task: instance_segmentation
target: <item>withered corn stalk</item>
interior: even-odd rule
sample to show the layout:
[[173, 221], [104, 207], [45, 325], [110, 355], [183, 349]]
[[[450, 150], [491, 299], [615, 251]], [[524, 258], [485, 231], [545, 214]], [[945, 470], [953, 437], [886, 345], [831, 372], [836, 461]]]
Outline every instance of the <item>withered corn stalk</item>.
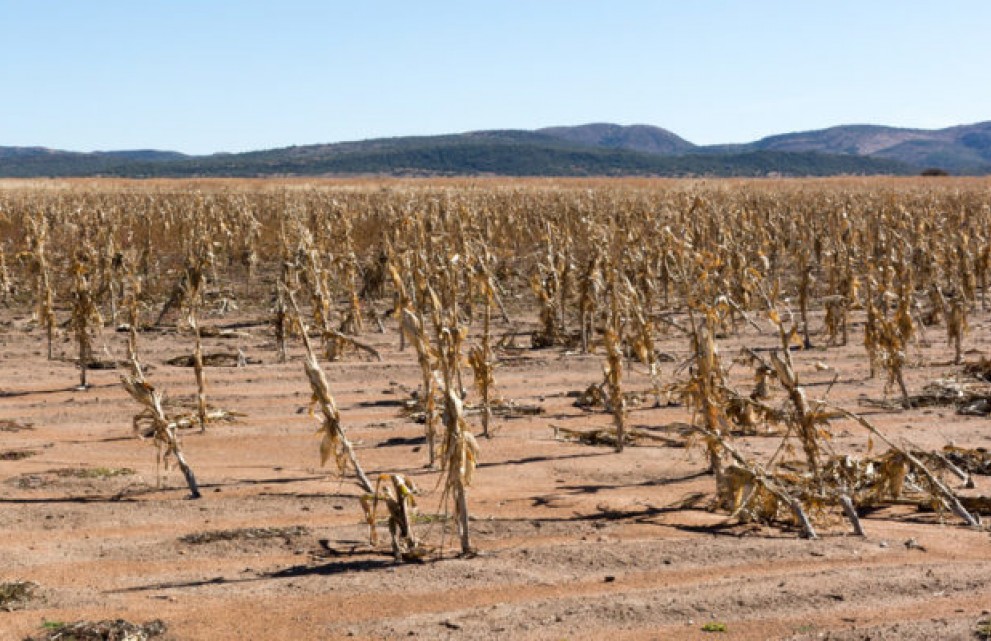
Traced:
[[206, 396], [206, 382], [200, 329], [196, 317], [195, 308], [192, 308], [189, 315], [188, 322], [194, 333], [195, 341], [194, 340], [193, 362], [195, 377], [197, 385], [197, 414], [200, 426], [201, 433], [206, 431], [208, 419]]
[[619, 337], [613, 327], [608, 327], [605, 332], [605, 343], [606, 361], [603, 367], [606, 382], [609, 392], [609, 405], [613, 416], [613, 420], [616, 430], [616, 444], [615, 448], [618, 453], [623, 451], [626, 438], [625, 420], [626, 408], [626, 402], [622, 387], [622, 350]]
[[86, 265], [77, 259], [74, 269], [73, 307], [70, 325], [74, 331], [78, 347], [78, 364], [80, 372], [80, 389], [88, 389], [87, 373], [92, 357], [92, 348], [93, 332], [98, 331], [102, 326], [103, 320], [98, 308], [94, 301], [86, 271]]
[[473, 552], [470, 536], [467, 495], [479, 454], [479, 448], [464, 418], [463, 406], [457, 384], [457, 371], [462, 337], [458, 329], [444, 328], [440, 332], [439, 340], [444, 386], [444, 407], [442, 417], [445, 428], [444, 438], [440, 450], [441, 466], [445, 473], [444, 482], [444, 499], [453, 499], [455, 520], [457, 524], [462, 554], [467, 555]]
[[163, 395], [147, 382], [138, 362], [132, 360], [132, 373], [121, 375], [122, 384], [131, 397], [146, 409], [133, 417], [134, 431], [141, 434], [141, 425], [145, 423], [149, 424], [157, 451], [157, 466], [168, 468], [170, 458], [174, 458], [184, 476], [190, 491], [189, 499], [197, 499], [201, 497], [195, 475], [185, 459], [177, 433], [177, 425], [166, 414], [163, 408]]
[[131, 264], [125, 263], [125, 275], [123, 279], [123, 303], [127, 316], [127, 360], [131, 362], [137, 362], [138, 336], [138, 330], [140, 314], [139, 300], [142, 288], [141, 277], [133, 271]]
[[590, 353], [593, 348], [593, 332], [594, 318], [600, 293], [606, 287], [602, 281], [600, 266], [600, 254], [595, 250], [581, 274], [579, 282], [579, 295], [578, 308], [580, 340], [582, 353]]
[[425, 415], [425, 435], [428, 452], [428, 466], [433, 467], [436, 463], [436, 417], [435, 394], [436, 387], [435, 374], [436, 352], [432, 347], [421, 322], [417, 315], [409, 309], [404, 309], [402, 319], [402, 329], [408, 341], [412, 343], [417, 353], [418, 362], [420, 366], [423, 387], [422, 404]]
[[29, 248], [19, 256], [28, 260], [35, 282], [35, 315], [39, 324], [45, 327], [47, 338], [47, 360], [53, 360], [53, 347], [56, 323], [54, 308], [54, 288], [52, 284], [51, 273], [47, 255], [48, 223], [43, 214], [36, 217], [31, 216], [26, 218], [28, 229], [27, 243]]
[[206, 281], [204, 273], [206, 266], [204, 254], [187, 259], [185, 284], [182, 303], [186, 308], [188, 314], [187, 321], [194, 334], [193, 364], [195, 378], [197, 386], [197, 415], [199, 420], [201, 432], [206, 432], [208, 417], [206, 395], [206, 378], [203, 360], [201, 334], [198, 322], [197, 315]]
[[963, 350], [962, 343], [963, 337], [968, 328], [965, 303], [960, 296], [954, 296], [951, 300], [946, 320], [948, 340], [954, 347], [954, 364], [958, 365], [963, 363]]
[[[800, 500], [790, 494], [770, 475], [765, 472], [763, 468], [750, 462], [719, 433], [700, 425], [692, 425], [692, 429], [701, 434], [706, 441], [718, 444], [720, 450], [730, 455], [735, 462], [739, 470], [743, 472], [740, 479], [766, 491], [791, 510], [805, 538], [814, 539], [819, 538]], [[730, 483], [728, 478], [720, 490], [723, 495], [724, 501], [732, 506], [735, 514], [746, 502], [742, 495], [746, 488], [741, 484]], [[730, 477], [729, 473], [723, 476]]]
[[273, 326], [277, 352], [277, 359], [279, 363], [284, 363], [288, 360], [287, 341], [287, 337], [290, 332], [290, 315], [285, 299], [285, 285], [281, 282], [276, 283], [275, 291], [272, 322]]
[[957, 496], [944, 485], [932, 471], [909, 450], [898, 446], [877, 429], [872, 423], [862, 416], [848, 411], [840, 407], [831, 405], [830, 408], [855, 422], [882, 441], [906, 460], [925, 478], [931, 492], [967, 525], [975, 528], [980, 527], [980, 522], [964, 508]]
[[394, 558], [397, 563], [407, 560], [419, 558], [423, 553], [413, 532], [412, 520], [416, 504], [414, 496], [415, 488], [404, 476], [397, 474], [381, 474], [377, 480], [374, 492], [363, 495], [360, 500], [369, 528], [369, 537], [372, 545], [378, 545], [377, 526], [378, 504], [385, 503], [388, 514], [388, 526]]
[[469, 350], [469, 363], [472, 368], [476, 385], [482, 395], [482, 435], [487, 438], [491, 437], [489, 428], [491, 417], [491, 394], [495, 383], [494, 376], [494, 366], [491, 347], [491, 324], [492, 304], [495, 296], [494, 285], [490, 275], [483, 265], [478, 271], [480, 278], [481, 292], [484, 299], [483, 326], [481, 345], [472, 346]]
[[7, 265], [6, 253], [2, 247], [0, 247], [0, 302], [7, 306], [10, 302], [10, 298], [14, 291], [14, 288]]
[[[626, 302], [619, 281], [619, 266], [610, 261], [607, 269], [606, 292], [609, 298], [609, 314], [604, 336], [606, 361], [604, 368], [605, 381], [609, 391], [609, 404], [616, 429], [616, 452], [622, 452], [625, 445], [626, 434], [625, 425], [626, 403], [622, 387], [623, 370], [622, 365], [622, 310]], [[613, 260], [619, 260], [618, 256], [613, 255]]]
[[820, 449], [820, 429], [824, 429], [828, 422], [822, 404], [809, 404], [805, 390], [800, 384], [793, 365], [790, 349], [798, 332], [797, 323], [792, 322], [790, 329], [786, 329], [785, 324], [775, 309], [769, 311], [770, 319], [778, 329], [782, 348], [771, 353], [771, 364], [776, 373], [776, 377], [787, 393], [792, 410], [788, 415], [790, 426], [796, 429], [815, 483], [822, 490], [822, 482], [819, 459]]
[[723, 494], [726, 480], [723, 473], [723, 427], [726, 423], [724, 408], [727, 404], [723, 394], [724, 384], [724, 377], [717, 347], [712, 332], [711, 325], [715, 319], [715, 309], [704, 308], [700, 319], [696, 319], [693, 311], [689, 311], [692, 331], [690, 337], [693, 354], [692, 376], [687, 385], [686, 392], [694, 411], [694, 424], [702, 429], [698, 432], [703, 435], [708, 456], [710, 472], [716, 477], [717, 494]]
[[[340, 421], [340, 415], [323, 371], [319, 365], [310, 342], [305, 324], [300, 321], [301, 335], [307, 353], [304, 362], [304, 369], [310, 384], [313, 396], [311, 403], [319, 407], [321, 414], [321, 426], [317, 433], [323, 435], [320, 447], [321, 466], [333, 457], [341, 474], [346, 472], [349, 463], [354, 471], [360, 486], [366, 493], [374, 494], [375, 490], [365, 473], [359, 461]], [[290, 302], [297, 319], [299, 319], [299, 310], [294, 299], [290, 293]]]

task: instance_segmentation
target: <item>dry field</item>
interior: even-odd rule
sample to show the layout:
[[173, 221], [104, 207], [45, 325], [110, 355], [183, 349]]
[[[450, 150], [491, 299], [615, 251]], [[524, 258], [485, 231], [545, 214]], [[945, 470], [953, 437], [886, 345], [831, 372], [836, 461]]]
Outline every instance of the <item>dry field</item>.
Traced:
[[[162, 622], [119, 639], [991, 639], [991, 537], [979, 520], [991, 516], [991, 318], [984, 295], [991, 263], [991, 184], [982, 181], [846, 180], [763, 182], [540, 181], [336, 182], [8, 182], [0, 187], [0, 639], [72, 639], [75, 622]], [[122, 375], [167, 394], [160, 418], [126, 391]], [[176, 464], [176, 446], [195, 478], [198, 500]], [[366, 508], [377, 493], [376, 541], [370, 540]], [[414, 495], [392, 492], [397, 476]], [[362, 487], [356, 461], [373, 487]]]

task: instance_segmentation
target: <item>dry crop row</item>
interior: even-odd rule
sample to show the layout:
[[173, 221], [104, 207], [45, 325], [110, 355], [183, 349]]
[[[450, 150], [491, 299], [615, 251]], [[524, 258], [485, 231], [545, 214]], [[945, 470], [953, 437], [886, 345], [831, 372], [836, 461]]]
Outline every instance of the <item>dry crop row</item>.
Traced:
[[[986, 308], [991, 255], [991, 191], [985, 183], [849, 182], [707, 183], [360, 183], [353, 186], [255, 183], [31, 185], [0, 190], [0, 302], [12, 310], [32, 310], [33, 326], [50, 346], [61, 331], [72, 335], [77, 345], [81, 388], [107, 326], [128, 330], [125, 387], [144, 408], [134, 423], [154, 436], [161, 458], [175, 457], [196, 496], [196, 480], [183, 455], [177, 428], [193, 423], [205, 430], [211, 420], [200, 340], [204, 319], [239, 311], [269, 323], [281, 360], [296, 337], [306, 344], [305, 370], [323, 421], [322, 458], [357, 474], [373, 536], [377, 504], [385, 503], [397, 559], [420, 554], [410, 522], [411, 490], [399, 474], [369, 480], [354, 454], [319, 361], [379, 356], [361, 335], [394, 328], [403, 346], [411, 345], [423, 376], [416, 400], [425, 422], [427, 465], [441, 467], [464, 553], [471, 551], [468, 492], [480, 446], [465, 416], [467, 403], [481, 408], [481, 434], [487, 435], [498, 397], [498, 348], [525, 332], [533, 347], [603, 354], [603, 378], [588, 389], [613, 416], [613, 428], [594, 435], [621, 450], [642, 437], [627, 427], [626, 371], [633, 362], [646, 370], [656, 403], [681, 403], [689, 410], [686, 438], [704, 449], [715, 484], [715, 506], [738, 518], [793, 523], [809, 538], [832, 511], [843, 514], [860, 533], [859, 508], [913, 496], [977, 527], [981, 503], [963, 504], [946, 475], [969, 476], [968, 465], [888, 438], [865, 418], [810, 394], [795, 371], [794, 352], [862, 341], [872, 376], [882, 373], [905, 409], [921, 402], [904, 383], [912, 349], [927, 328], [942, 327], [956, 363], [963, 364], [969, 314]], [[195, 418], [169, 416], [140, 365], [140, 334], [165, 325], [189, 334], [198, 392]], [[775, 349], [741, 354], [758, 383], [750, 393], [729, 378], [720, 339], [746, 330], [777, 336]], [[829, 445], [832, 425], [841, 420], [862, 428], [865, 441], [884, 443], [879, 454], [857, 457]], [[662, 380], [657, 339], [682, 335], [690, 355], [670, 380]], [[765, 460], [744, 454], [735, 441], [758, 430], [775, 430], [782, 445]], [[469, 365], [478, 395], [466, 389], [465, 364]], [[499, 317], [506, 332], [494, 331], [493, 316]], [[862, 319], [863, 330], [853, 331], [853, 316]]]

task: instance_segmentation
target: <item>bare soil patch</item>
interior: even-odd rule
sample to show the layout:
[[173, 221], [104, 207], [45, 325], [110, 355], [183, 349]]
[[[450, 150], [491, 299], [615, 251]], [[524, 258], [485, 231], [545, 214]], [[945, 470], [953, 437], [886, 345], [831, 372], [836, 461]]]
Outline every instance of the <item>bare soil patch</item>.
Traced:
[[[244, 413], [234, 421], [180, 431], [205, 497], [189, 502], [179, 472], [156, 468], [154, 446], [131, 432], [135, 407], [110, 371], [94, 371], [90, 390], [73, 389], [74, 366], [28, 357], [0, 373], [5, 415], [4, 451], [35, 452], [35, 456], [0, 458], [0, 537], [5, 561], [0, 581], [29, 580], [46, 598], [23, 598], [0, 621], [4, 638], [39, 638], [297, 639], [301, 638], [582, 639], [724, 638], [729, 639], [980, 639], [991, 605], [991, 541], [987, 532], [961, 527], [951, 514], [895, 505], [861, 511], [867, 536], [855, 537], [840, 517], [820, 528], [821, 540], [802, 541], [792, 524], [739, 523], [713, 507], [714, 480], [706, 474], [705, 456], [676, 425], [691, 421], [690, 410], [676, 403], [655, 403], [647, 376], [633, 366], [630, 376], [632, 438], [626, 451], [616, 455], [607, 436], [612, 418], [599, 405], [574, 406], [601, 378], [601, 358], [557, 348], [499, 352], [508, 360], [495, 376], [505, 410], [495, 415], [470, 494], [473, 533], [478, 556], [458, 559], [450, 516], [440, 502], [437, 471], [424, 468], [423, 427], [407, 408], [420, 378], [413, 354], [399, 351], [395, 330], [363, 335], [383, 355], [382, 363], [351, 359], [325, 365], [344, 422], [369, 473], [402, 472], [419, 488], [416, 531], [432, 552], [419, 564], [394, 564], [385, 532], [372, 547], [354, 482], [319, 464], [315, 421], [306, 411], [310, 395], [297, 348], [287, 364], [275, 363], [266, 326], [245, 329], [239, 347], [259, 362], [211, 370], [211, 402]], [[858, 346], [798, 351], [794, 357], [811, 390], [830, 385], [830, 399], [867, 415], [893, 438], [904, 436], [924, 449], [941, 451], [973, 475], [975, 488], [954, 487], [964, 497], [989, 495], [987, 418], [958, 414], [955, 404], [880, 409], [866, 401], [885, 397], [884, 381], [869, 378]], [[196, 385], [188, 369], [163, 366], [189, 339], [165, 332], [143, 336], [152, 380], [176, 398], [190, 398]], [[967, 373], [945, 362], [944, 346], [921, 348], [907, 378], [913, 392], [938, 379]], [[863, 449], [864, 435], [850, 422], [834, 425], [836, 448]], [[43, 340], [39, 332], [7, 334], [7, 349], [28, 353]], [[162, 620], [168, 631], [143, 627], [145, 637], [112, 637], [141, 626], [114, 622], [116, 617], [130, 621]], [[737, 438], [755, 453], [780, 442], [759, 431]], [[685, 350], [674, 337], [658, 348], [675, 356], [666, 375], [671, 378]], [[973, 321], [972, 343], [987, 350], [986, 315]], [[729, 354], [742, 342], [774, 342], [756, 334], [726, 340]], [[47, 630], [43, 622], [90, 621]], [[974, 497], [975, 512], [990, 515]]]

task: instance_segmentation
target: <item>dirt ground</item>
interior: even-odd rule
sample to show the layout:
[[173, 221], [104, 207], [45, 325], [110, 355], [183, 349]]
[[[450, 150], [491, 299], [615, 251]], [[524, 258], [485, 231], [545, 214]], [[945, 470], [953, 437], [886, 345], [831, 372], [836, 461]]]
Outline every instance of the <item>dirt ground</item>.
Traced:
[[[573, 393], [601, 380], [602, 357], [557, 349], [529, 350], [526, 335], [501, 352], [496, 378], [500, 396], [544, 409], [540, 415], [496, 416], [491, 439], [480, 438], [481, 460], [469, 498], [475, 558], [461, 558], [437, 486], [438, 473], [427, 469], [422, 427], [400, 411], [421, 378], [412, 349], [400, 352], [393, 320], [385, 332], [362, 335], [384, 354], [380, 363], [354, 355], [324, 366], [343, 419], [368, 473], [402, 472], [419, 486], [417, 534], [438, 551], [423, 564], [393, 564], [384, 527], [379, 547], [370, 547], [354, 479], [320, 466], [315, 420], [306, 412], [310, 394], [298, 344], [289, 363], [278, 364], [269, 326], [240, 327], [231, 338], [205, 338], [205, 352], [245, 352], [248, 366], [209, 368], [209, 402], [245, 414], [238, 420], [182, 432], [186, 454], [204, 490], [202, 500], [189, 500], [181, 474], [169, 470], [158, 485], [154, 445], [133, 435], [130, 420], [139, 407], [123, 392], [117, 370], [91, 371], [92, 388], [78, 391], [72, 343], [59, 341], [54, 362], [45, 359], [43, 337], [26, 316], [0, 311], [0, 479], [0, 582], [27, 580], [37, 585], [34, 597], [0, 615], [0, 639], [21, 639], [71, 621], [123, 618], [137, 623], [162, 619], [168, 639], [614, 639], [981, 639], [991, 612], [991, 542], [988, 532], [964, 528], [955, 518], [900, 506], [863, 512], [866, 537], [854, 537], [840, 517], [819, 526], [820, 540], [802, 540], [794, 528], [738, 524], [709, 509], [715, 485], [699, 449], [654, 444], [628, 448], [625, 452], [556, 439], [553, 427], [584, 429], [609, 426], [609, 414], [575, 407]], [[888, 434], [926, 448], [991, 446], [988, 418], [958, 416], [951, 407], [885, 411], [864, 402], [884, 397], [884, 379], [870, 379], [857, 325], [849, 347], [796, 352], [797, 371], [813, 397], [821, 394], [854, 411], [864, 412]], [[195, 389], [192, 370], [164, 362], [192, 349], [189, 334], [143, 332], [139, 347], [151, 382], [177, 399], [190, 399]], [[957, 372], [941, 328], [932, 328], [911, 353], [910, 389]], [[648, 430], [692, 418], [685, 406], [655, 407], [652, 400], [630, 411], [630, 424]], [[833, 446], [839, 451], [865, 454], [866, 434], [850, 421], [835, 421]], [[972, 317], [967, 360], [991, 354], [991, 319]], [[750, 328], [720, 344], [728, 363], [741, 345], [774, 346], [770, 325], [762, 335]], [[670, 382], [688, 347], [674, 334], [658, 348], [673, 357], [662, 369], [662, 381]], [[103, 357], [123, 358], [125, 335], [107, 329], [97, 343]], [[746, 452], [766, 452], [781, 440], [754, 436], [742, 442]], [[649, 387], [642, 367], [632, 363], [627, 390]], [[748, 389], [752, 382], [746, 367], [733, 366], [734, 381]], [[991, 495], [989, 477], [977, 477], [972, 494]], [[249, 317], [207, 318], [204, 326], [223, 326]]]

